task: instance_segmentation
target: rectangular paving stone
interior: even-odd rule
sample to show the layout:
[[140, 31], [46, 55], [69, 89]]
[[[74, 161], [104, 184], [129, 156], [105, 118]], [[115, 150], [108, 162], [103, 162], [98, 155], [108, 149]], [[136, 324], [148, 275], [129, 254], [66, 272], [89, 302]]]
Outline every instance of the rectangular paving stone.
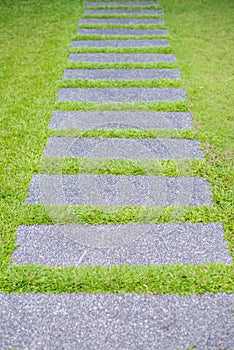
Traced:
[[187, 129], [193, 127], [191, 115], [189, 112], [154, 112], [132, 111], [62, 111], [58, 110], [53, 112], [52, 117], [49, 124], [49, 128], [58, 129], [74, 128], [81, 129], [89, 129], [87, 130], [98, 128], [109, 129], [113, 128], [122, 129], [153, 129], [157, 128], [174, 129]]
[[131, 80], [141, 80], [150, 79], [148, 80], [157, 79], [169, 79], [173, 80], [176, 79], [180, 79], [180, 75], [179, 70], [171, 69], [64, 69], [63, 79], [77, 79], [100, 80]]
[[178, 139], [148, 139], [102, 138], [82, 138], [60, 137], [50, 137], [45, 148], [44, 156], [53, 157], [91, 158], [126, 159], [183, 159], [204, 158], [199, 142], [194, 140]]
[[190, 264], [200, 264], [216, 262], [228, 265], [232, 265], [232, 259], [228, 251], [227, 245], [223, 237], [223, 231], [221, 223], [201, 224], [190, 224], [189, 223], [173, 225], [169, 224], [161, 225], [139, 224], [121, 225], [99, 225], [95, 226], [87, 225], [61, 225], [57, 226], [51, 225], [20, 226], [17, 232], [16, 244], [19, 245], [13, 255], [13, 263], [18, 265], [33, 264], [38, 264], [50, 267], [58, 266], [105, 265], [109, 266], [126, 264], [129, 265], [165, 265], [178, 263], [183, 265]]
[[112, 36], [119, 35], [134, 36], [148, 36], [146, 35], [158, 36], [169, 35], [169, 31], [165, 29], [128, 29], [122, 28], [124, 29], [116, 28], [79, 28], [78, 32], [76, 33], [79, 35], [91, 35]]
[[40, 350], [44, 349], [53, 350], [63, 349], [70, 350], [111, 350], [118, 349], [139, 350], [148, 349], [178, 350], [191, 348], [191, 344], [196, 343], [196, 350], [212, 350], [225, 349], [230, 350], [234, 348], [233, 295], [225, 293], [182, 296], [175, 295], [109, 294], [66, 293], [58, 294], [9, 294], [1, 293], [0, 298], [0, 345], [2, 349], [27, 349]]
[[166, 62], [176, 62], [176, 57], [172, 54], [121, 54], [115, 53], [117, 54], [99, 53], [73, 53], [69, 55], [69, 61], [74, 62], [94, 62], [115, 63], [126, 62], [141, 63], [145, 63]]
[[158, 5], [158, 3], [153, 1], [151, 2], [140, 2], [130, 1], [125, 2], [115, 1], [111, 1], [95, 2], [91, 1], [93, 2], [84, 2], [84, 6], [154, 6]]
[[164, 39], [146, 39], [142, 40], [77, 40], [71, 41], [71, 46], [74, 47], [86, 47], [99, 48], [112, 47], [116, 48], [121, 47], [125, 47], [129, 48], [136, 47], [153, 47], [158, 46], [160, 47], [169, 46], [169, 44], [168, 40]]
[[79, 20], [79, 24], [121, 24], [125, 25], [132, 24], [164, 24], [164, 19], [160, 18], [82, 18]]
[[150, 102], [169, 101], [182, 100], [186, 99], [186, 94], [184, 88], [60, 88], [58, 91], [57, 101], [84, 102], [137, 102]]
[[[211, 193], [207, 181], [200, 178], [190, 177], [176, 177], [144, 176], [125, 176], [103, 175], [50, 175], [41, 174], [33, 176], [29, 189], [29, 194], [24, 203], [64, 204], [73, 205], [81, 205], [86, 204], [106, 206], [124, 206], [129, 205], [148, 206], [189, 205], [194, 206], [212, 204], [211, 197]], [[86, 164], [85, 159], [80, 167], [85, 170]]]
[[112, 9], [104, 10], [97, 9], [93, 10], [84, 10], [84, 14], [93, 14], [97, 15], [102, 14], [106, 15], [111, 14], [124, 14], [122, 15], [128, 14], [133, 15], [131, 14], [142, 15], [162, 15], [164, 14], [163, 10], [156, 10], [158, 9], [150, 10], [146, 10], [142, 9], [138, 10], [124, 9]]

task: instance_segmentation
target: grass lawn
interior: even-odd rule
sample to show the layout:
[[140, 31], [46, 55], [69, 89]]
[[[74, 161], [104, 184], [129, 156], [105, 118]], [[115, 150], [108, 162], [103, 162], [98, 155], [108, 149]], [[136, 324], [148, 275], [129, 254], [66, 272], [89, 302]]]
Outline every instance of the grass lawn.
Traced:
[[[82, 13], [81, 0], [2, 0], [0, 6], [1, 47], [0, 54], [1, 90], [1, 161], [0, 214], [1, 225], [0, 238], [0, 292], [102, 292], [171, 293], [182, 294], [233, 291], [233, 267], [213, 263], [195, 267], [191, 265], [151, 266], [136, 266], [48, 268], [35, 265], [9, 267], [12, 252], [15, 248], [16, 229], [22, 224], [46, 224], [72, 222], [93, 224], [104, 223], [114, 224], [144, 221], [158, 223], [170, 222], [174, 208], [156, 208], [132, 207], [118, 208], [112, 212], [104, 208], [81, 206], [48, 209], [42, 205], [23, 205], [32, 175], [39, 173], [81, 173], [186, 176], [201, 176], [208, 180], [212, 190], [214, 207], [185, 208], [174, 220], [180, 222], [222, 222], [230, 251], [234, 257], [234, 234], [233, 219], [234, 215], [233, 174], [234, 149], [233, 144], [233, 49], [234, 2], [230, 0], [160, 0], [160, 6], [164, 9], [165, 26], [128, 26], [132, 28], [148, 28], [165, 27], [169, 29], [171, 48], [141, 48], [142, 53], [175, 53], [178, 64], [160, 64], [137, 65], [132, 63], [111, 65], [99, 64], [99, 68], [179, 68], [183, 80], [169, 84], [165, 81], [117, 82], [117, 87], [135, 86], [150, 87], [180, 85], [186, 89], [189, 102], [120, 104], [70, 103], [55, 103], [58, 88], [64, 86], [94, 87], [113, 86], [113, 82], [62, 81], [63, 69], [68, 68], [95, 68], [93, 64], [68, 63], [68, 55], [72, 52], [136, 52], [136, 49], [112, 49], [70, 48], [70, 40], [77, 38], [77, 22]], [[206, 160], [182, 161], [134, 161], [88, 160], [84, 169], [80, 159], [41, 159], [45, 143], [50, 135], [64, 136], [105, 137], [182, 137], [200, 140]], [[48, 130], [47, 128], [53, 109], [105, 109], [124, 109], [136, 110], [191, 111], [195, 128], [187, 131], [151, 130], [95, 130], [89, 131], [75, 130]]]

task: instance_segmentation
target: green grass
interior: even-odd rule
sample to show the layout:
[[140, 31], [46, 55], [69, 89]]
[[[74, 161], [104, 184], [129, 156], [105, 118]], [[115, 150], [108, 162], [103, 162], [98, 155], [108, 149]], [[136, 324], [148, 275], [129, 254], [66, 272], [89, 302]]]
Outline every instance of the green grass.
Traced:
[[119, 110], [146, 111], [187, 111], [187, 106], [188, 104], [186, 100], [181, 101], [165, 102], [146, 102], [138, 103], [140, 102], [124, 103], [120, 103], [116, 102], [112, 103], [106, 103], [84, 102], [79, 103], [73, 102], [60, 102], [62, 101], [56, 103], [55, 108], [59, 110], [92, 110], [109, 111], [113, 110], [115, 111]]
[[196, 134], [197, 136], [196, 130], [192, 129], [185, 130], [171, 129], [153, 129], [149, 130], [129, 129], [94, 129], [90, 130], [78, 129], [50, 129], [50, 136], [58, 136], [81, 137], [94, 137], [99, 138], [97, 137], [103, 138], [101, 137], [110, 138], [117, 138], [115, 137], [122, 138], [183, 138], [196, 139]]
[[172, 80], [168, 79], [155, 79], [149, 80], [151, 79], [141, 80], [120, 80], [116, 81], [103, 79], [103, 80], [96, 79], [98, 80], [72, 79], [65, 79], [61, 82], [60, 87], [65, 88], [150, 88], [161, 87], [159, 88], [171, 87], [175, 88], [177, 87], [181, 87], [181, 80], [179, 79]]
[[[1, 51], [0, 55], [2, 90], [1, 117], [1, 159], [0, 218], [1, 222], [0, 241], [0, 290], [7, 292], [43, 292], [50, 293], [69, 292], [162, 293], [191, 294], [229, 292], [233, 292], [233, 267], [215, 263], [199, 266], [188, 265], [150, 266], [135, 266], [47, 268], [35, 265], [9, 267], [12, 252], [15, 248], [15, 233], [20, 224], [57, 224], [74, 222], [88, 224], [108, 224], [142, 222], [162, 223], [171, 222], [222, 222], [230, 251], [234, 257], [233, 196], [233, 76], [232, 68], [234, 3], [230, 0], [196, 0], [161, 0], [160, 4], [165, 11], [165, 23], [170, 32], [171, 47], [118, 49], [70, 48], [70, 40], [76, 35], [78, 18], [81, 14], [80, 0], [7, 0], [3, 0], [0, 6], [1, 22]], [[85, 103], [55, 103], [57, 92], [62, 83], [63, 69], [69, 66], [67, 60], [69, 52], [172, 53], [176, 55], [189, 102], [109, 104]], [[46, 172], [118, 174], [184, 176], [201, 176], [209, 181], [212, 190], [214, 207], [166, 207], [146, 208], [142, 207], [102, 208], [87, 206], [61, 207], [23, 204], [32, 175], [42, 170]], [[48, 136], [53, 134], [92, 137], [178, 137], [195, 138], [200, 140], [207, 161], [154, 161], [150, 162], [126, 161], [88, 160], [84, 170], [81, 159], [47, 159], [40, 161]], [[195, 130], [184, 131], [106, 130], [82, 131], [50, 131], [46, 129], [54, 108], [69, 110], [75, 109], [84, 110], [153, 110], [184, 111], [188, 108], [193, 115]], [[136, 16], [146, 18], [151, 16]]]
[[83, 47], [84, 48], [78, 47], [73, 47], [69, 49], [70, 53], [139, 53], [143, 54], [152, 53], [158, 53], [156, 54], [164, 53], [162, 54], [172, 53], [172, 50], [170, 46], [166, 46], [164, 47], [156, 47], [128, 48], [113, 48], [109, 47], [105, 48], [101, 48]]

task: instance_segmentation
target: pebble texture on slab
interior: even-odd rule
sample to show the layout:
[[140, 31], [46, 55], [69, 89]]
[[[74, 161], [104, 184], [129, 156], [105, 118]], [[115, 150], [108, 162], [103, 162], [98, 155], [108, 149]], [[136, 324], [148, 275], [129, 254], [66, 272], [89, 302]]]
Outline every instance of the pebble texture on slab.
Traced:
[[154, 112], [132, 111], [62, 111], [58, 110], [53, 112], [52, 117], [49, 124], [49, 128], [60, 129], [72, 128], [76, 129], [91, 129], [100, 128], [109, 129], [113, 128], [122, 129], [152, 129], [156, 128], [177, 129], [187, 129], [193, 127], [190, 112]]
[[58, 91], [57, 101], [84, 102], [125, 102], [154, 102], [167, 101], [186, 100], [186, 94], [184, 88], [60, 88]]
[[165, 29], [131, 29], [111, 28], [79, 28], [77, 35], [96, 35], [109, 36], [113, 35], [113, 36], [117, 35], [117, 36], [121, 35], [132, 36], [148, 36], [146, 35], [153, 36], [158, 36], [169, 35], [169, 31]]
[[129, 25], [134, 24], [164, 24], [164, 20], [161, 18], [82, 18], [79, 20], [79, 24], [125, 24]]
[[84, 2], [84, 6], [156, 6], [159, 4], [156, 2], [145, 2], [141, 1], [141, 2], [133, 1], [129, 2], [130, 1], [125, 2], [117, 1], [111, 1], [95, 2], [91, 1], [93, 2]]
[[127, 294], [123, 295], [103, 294], [76, 294], [69, 293], [60, 295], [54, 294], [0, 294], [0, 348], [5, 349], [12, 349], [21, 350], [26, 348], [36, 350], [75, 350], [79, 349], [86, 350], [119, 350], [126, 349], [131, 350], [154, 349], [157, 343], [157, 349], [170, 350], [188, 349], [196, 342], [196, 350], [210, 350], [225, 349], [230, 350], [234, 348], [234, 337], [233, 296], [226, 293], [185, 296], [167, 295], [147, 295]]
[[204, 158], [203, 153], [200, 148], [199, 142], [194, 140], [180, 139], [136, 139], [126, 138], [128, 139], [120, 138], [82, 138], [60, 137], [50, 137], [47, 142], [44, 153], [44, 156], [53, 157], [65, 157], [88, 158], [128, 159], [181, 159]]
[[138, 225], [134, 224], [126, 225], [99, 225], [95, 226], [83, 225], [71, 225], [49, 226], [45, 225], [27, 226], [22, 226], [18, 229], [16, 243], [18, 246], [13, 255], [13, 263], [20, 265], [31, 263], [44, 265], [50, 267], [56, 266], [105, 265], [112, 266], [116, 264], [141, 265], [153, 264], [157, 265], [180, 264], [199, 264], [215, 262], [225, 264], [232, 264], [232, 259], [228, 252], [227, 243], [224, 241], [222, 225], [220, 223], [204, 224], [187, 224], [173, 225], [168, 224], [160, 225]]
[[180, 79], [180, 74], [178, 70], [170, 69], [65, 69], [63, 79], [78, 79], [97, 80], [101, 79], [112, 80], [142, 80], [149, 79], [147, 80], [160, 79]]
[[169, 44], [168, 40], [164, 39], [147, 39], [139, 40], [141, 39], [137, 40], [77, 40], [71, 41], [71, 46], [74, 47], [83, 47], [102, 48], [109, 47], [116, 48], [123, 47], [127, 48], [138, 47], [142, 47], [169, 46]]
[[123, 9], [114, 9], [102, 10], [96, 9], [94, 10], [86, 10], [85, 9], [84, 14], [92, 14], [97, 15], [102, 14], [107, 15], [120, 14], [125, 15], [130, 14], [130, 15], [134, 14], [139, 15], [161, 15], [164, 13], [163, 10], [149, 10], [141, 9], [137, 10]]
[[114, 63], [125, 62], [142, 63], [169, 62], [176, 62], [176, 57], [172, 54], [120, 54], [116, 53], [116, 54], [94, 53], [87, 53], [89, 54], [81, 53], [73, 53], [69, 55], [69, 60], [73, 62], [95, 62]]
[[[194, 206], [212, 204], [211, 198], [211, 194], [208, 183], [204, 180], [200, 178], [190, 177], [171, 177], [149, 176], [126, 176], [104, 175], [48, 175], [41, 174], [33, 176], [29, 189], [29, 194], [24, 203], [64, 204], [73, 205], [86, 204], [108, 206], [123, 206], [127, 205], [150, 206], [187, 205]], [[84, 162], [80, 165], [80, 169], [86, 169], [86, 162], [84, 158]]]

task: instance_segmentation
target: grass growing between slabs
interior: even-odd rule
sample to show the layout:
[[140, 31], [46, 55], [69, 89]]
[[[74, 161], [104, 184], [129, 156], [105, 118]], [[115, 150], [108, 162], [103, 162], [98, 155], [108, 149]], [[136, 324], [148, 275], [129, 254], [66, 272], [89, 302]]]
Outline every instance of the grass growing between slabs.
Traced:
[[[139, 267], [117, 266], [110, 268], [93, 267], [77, 268], [46, 268], [34, 265], [8, 268], [15, 245], [15, 232], [20, 224], [49, 224], [65, 222], [75, 218], [77, 222], [94, 224], [101, 223], [127, 223], [140, 221], [149, 222], [170, 222], [172, 217], [176, 220], [176, 210], [172, 208], [150, 208], [125, 207], [113, 212], [88, 206], [78, 206], [65, 209], [62, 217], [60, 208], [47, 208], [42, 205], [23, 206], [32, 174], [40, 171], [42, 153], [49, 134], [47, 127], [52, 112], [55, 108], [54, 104], [64, 69], [68, 67], [67, 57], [69, 52], [175, 53], [188, 97], [189, 108], [194, 118], [196, 138], [201, 141], [206, 158], [206, 165], [200, 161], [189, 166], [189, 170], [194, 175], [202, 176], [210, 181], [214, 203], [213, 207], [186, 208], [182, 213], [178, 210], [181, 222], [222, 222], [230, 249], [233, 253], [233, 143], [232, 134], [233, 122], [232, 93], [233, 89], [232, 62], [232, 48], [234, 3], [230, 0], [225, 0], [221, 3], [217, 0], [199, 0], [195, 2], [179, 0], [161, 0], [160, 4], [165, 12], [165, 23], [170, 32], [172, 48], [112, 49], [73, 48], [69, 50], [71, 40], [76, 34], [78, 17], [82, 14], [79, 0], [36, 0], [10, 0], [1, 3], [0, 10], [2, 17], [1, 24], [4, 28], [1, 40], [3, 44], [1, 62], [3, 99], [1, 106], [2, 121], [1, 208], [1, 266], [0, 279], [1, 291], [10, 292], [103, 292], [174, 293], [179, 294], [229, 292], [233, 291], [232, 267], [219, 264], [211, 264], [200, 266], [182, 266], [178, 265], [158, 267], [153, 266]], [[187, 111], [187, 101], [169, 103], [129, 103], [127, 109]], [[56, 108], [68, 109], [123, 109], [123, 104], [57, 103]], [[122, 172], [151, 172], [150, 164], [142, 166], [133, 162], [121, 162]], [[162, 162], [159, 167], [164, 174], [174, 174], [177, 162]], [[70, 169], [79, 172], [79, 164], [69, 160], [63, 164], [56, 164], [66, 172]], [[102, 164], [104, 173], [120, 171], [118, 161], [111, 164]], [[149, 18], [152, 16], [136, 16], [140, 18]], [[97, 15], [85, 15], [91, 18]]]

